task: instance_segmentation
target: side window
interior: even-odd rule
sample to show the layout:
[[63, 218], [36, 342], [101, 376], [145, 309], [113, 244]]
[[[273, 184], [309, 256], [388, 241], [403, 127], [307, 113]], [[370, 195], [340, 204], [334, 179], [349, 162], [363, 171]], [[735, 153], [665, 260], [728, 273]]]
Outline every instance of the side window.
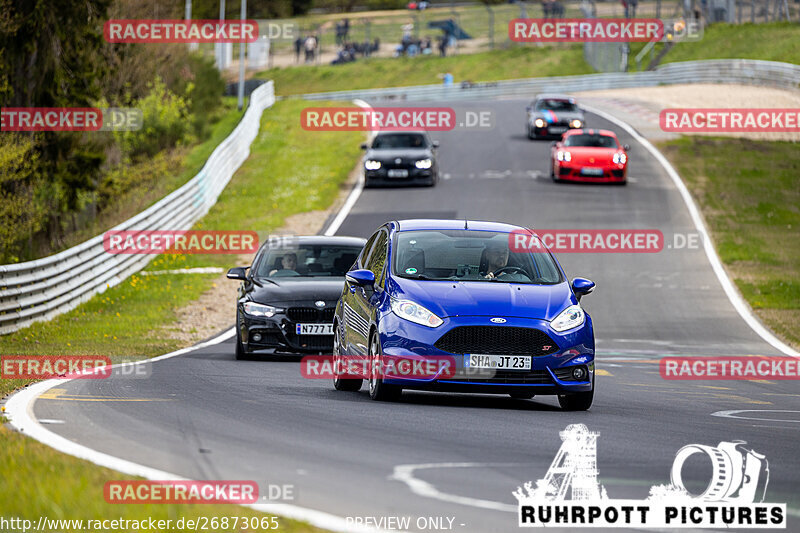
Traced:
[[373, 245], [377, 236], [379, 235], [380, 231], [372, 235], [368, 240], [364, 246], [361, 253], [358, 258], [357, 262], [357, 266], [359, 269], [366, 268], [365, 266]]
[[386, 231], [382, 229], [379, 233], [371, 254], [370, 254], [366, 268], [372, 271], [375, 275], [378, 286], [382, 286], [383, 281], [382, 276], [386, 262], [388, 249], [388, 235]]

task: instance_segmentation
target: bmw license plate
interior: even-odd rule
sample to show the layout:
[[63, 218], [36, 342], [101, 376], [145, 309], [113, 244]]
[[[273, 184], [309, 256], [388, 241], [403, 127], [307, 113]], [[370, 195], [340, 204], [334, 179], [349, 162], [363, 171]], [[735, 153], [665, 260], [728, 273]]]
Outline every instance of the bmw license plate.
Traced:
[[531, 370], [531, 356], [512, 356], [488, 354], [467, 354], [464, 360], [464, 364], [466, 368], [487, 369], [518, 370]]
[[408, 170], [406, 169], [389, 169], [387, 172], [388, 177], [393, 178], [403, 178], [408, 177]]
[[333, 335], [334, 333], [332, 324], [318, 324], [298, 323], [296, 326], [296, 335]]
[[557, 126], [550, 126], [552, 127], [548, 127], [548, 132], [556, 134], [557, 133], [564, 133], [568, 129], [567, 127]]
[[604, 172], [602, 168], [589, 167], [585, 167], [581, 169], [581, 173], [582, 175], [591, 176], [602, 176]]

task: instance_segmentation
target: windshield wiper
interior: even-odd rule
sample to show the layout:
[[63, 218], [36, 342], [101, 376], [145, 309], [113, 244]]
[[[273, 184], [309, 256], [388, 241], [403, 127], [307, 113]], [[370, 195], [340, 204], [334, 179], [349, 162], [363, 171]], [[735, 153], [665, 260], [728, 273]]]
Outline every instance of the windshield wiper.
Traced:
[[435, 280], [437, 278], [433, 278], [423, 275], [425, 274], [416, 274], [414, 275], [405, 275], [399, 276], [408, 279], [431, 280]]

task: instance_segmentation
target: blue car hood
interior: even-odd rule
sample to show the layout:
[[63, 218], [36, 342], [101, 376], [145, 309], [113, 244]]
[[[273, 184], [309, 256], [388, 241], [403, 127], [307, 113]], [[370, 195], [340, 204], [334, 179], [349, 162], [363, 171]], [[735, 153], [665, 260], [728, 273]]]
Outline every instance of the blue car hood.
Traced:
[[440, 317], [468, 316], [517, 317], [540, 319], [549, 321], [556, 317], [563, 309], [576, 302], [568, 282], [563, 282], [556, 285], [533, 285], [493, 282], [462, 282], [419, 280], [392, 277], [391, 282], [394, 286], [389, 289], [396, 298], [406, 298], [422, 305]]

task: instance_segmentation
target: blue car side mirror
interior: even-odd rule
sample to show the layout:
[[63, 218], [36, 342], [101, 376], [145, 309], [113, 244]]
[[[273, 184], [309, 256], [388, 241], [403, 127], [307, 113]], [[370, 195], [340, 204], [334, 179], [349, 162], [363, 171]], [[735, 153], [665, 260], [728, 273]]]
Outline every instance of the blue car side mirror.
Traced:
[[375, 282], [375, 276], [372, 271], [365, 269], [360, 269], [358, 270], [354, 270], [346, 273], [346, 280], [351, 284], [363, 287], [372, 288]]
[[596, 285], [593, 281], [585, 278], [575, 277], [572, 282], [572, 289], [580, 302], [581, 297], [585, 295], [590, 294], [594, 289]]

